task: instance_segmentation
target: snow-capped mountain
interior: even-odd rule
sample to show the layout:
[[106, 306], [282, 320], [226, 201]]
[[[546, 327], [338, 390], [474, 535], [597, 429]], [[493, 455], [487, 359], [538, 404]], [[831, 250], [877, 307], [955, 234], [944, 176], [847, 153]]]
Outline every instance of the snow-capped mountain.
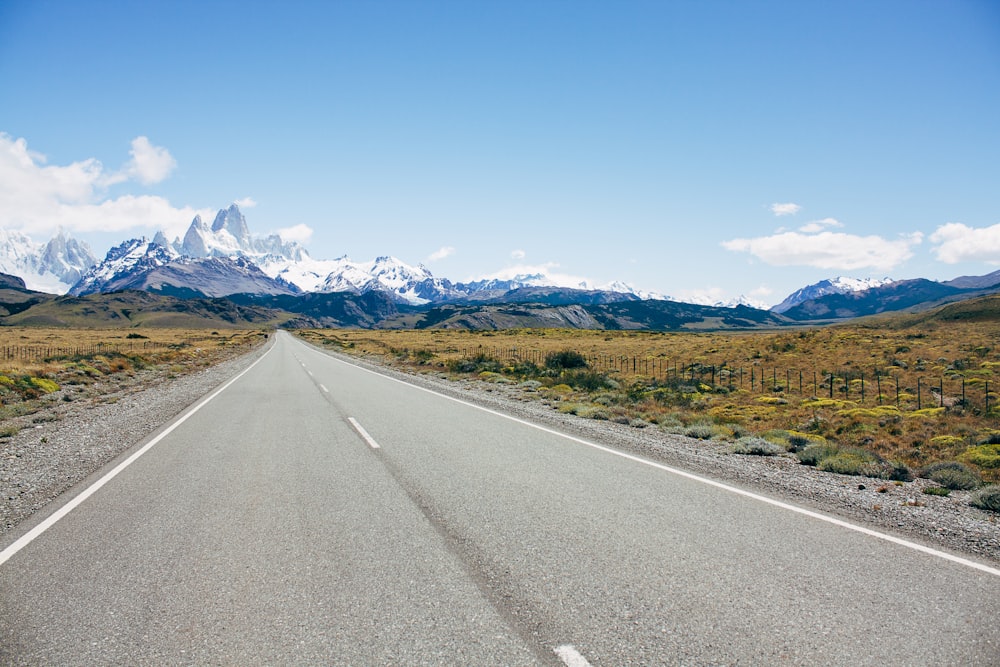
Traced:
[[[260, 259], [270, 256], [275, 261], [282, 260], [297, 261], [309, 255], [304, 248], [294, 242], [285, 242], [276, 234], [262, 238], [252, 237], [244, 216], [236, 204], [232, 204], [229, 208], [220, 210], [211, 225], [202, 220], [201, 215], [195, 217], [182, 240], [175, 241], [171, 246], [181, 255], [194, 258], [211, 257], [229, 257], [238, 256]], [[165, 239], [161, 233], [153, 240], [162, 243]]]
[[179, 253], [171, 247], [142, 238], [129, 240], [109, 250], [104, 260], [89, 269], [69, 291], [71, 295], [80, 295], [125, 289], [124, 285], [131, 281], [137, 276], [164, 265], [180, 257]]
[[454, 284], [455, 290], [463, 295], [480, 299], [490, 296], [495, 297], [514, 290], [539, 287], [552, 287], [588, 291], [602, 291], [630, 295], [642, 299], [668, 300], [669, 298], [659, 293], [639, 290], [624, 282], [616, 281], [605, 285], [595, 286], [586, 281], [576, 282], [554, 278], [544, 273], [534, 273], [532, 274], [518, 274], [509, 279], [493, 278]]
[[777, 313], [783, 313], [802, 303], [832, 294], [846, 294], [859, 292], [893, 283], [893, 279], [887, 277], [879, 279], [873, 278], [861, 279], [841, 276], [833, 279], [827, 279], [800, 289], [791, 294], [782, 302], [774, 306], [770, 310]]
[[743, 306], [763, 310], [768, 310], [769, 306], [761, 301], [753, 299], [744, 295], [726, 300], [713, 299], [707, 296], [702, 298], [694, 297], [690, 297], [679, 300], [680, 302], [713, 307], [734, 308], [739, 306]]
[[466, 295], [447, 280], [435, 278], [427, 268], [422, 265], [414, 267], [390, 256], [379, 257], [369, 262], [353, 262], [347, 256], [334, 260], [331, 271], [316, 291], [323, 292], [339, 292], [348, 291], [360, 293], [376, 290], [390, 293], [394, 297], [411, 304], [420, 305], [435, 301], [453, 300]]
[[23, 233], [0, 229], [0, 272], [21, 277], [28, 289], [57, 294], [64, 294], [76, 283], [84, 272], [98, 262], [88, 245], [69, 236], [61, 230], [54, 237], [44, 244], [37, 243]]
[[143, 238], [128, 241], [112, 249], [103, 261], [87, 272], [70, 290], [70, 294], [77, 295], [135, 289], [160, 292], [177, 295], [200, 295], [215, 297], [239, 293], [264, 294], [293, 294], [299, 291], [293, 286], [270, 278], [251, 260], [245, 257], [185, 257], [171, 246]]

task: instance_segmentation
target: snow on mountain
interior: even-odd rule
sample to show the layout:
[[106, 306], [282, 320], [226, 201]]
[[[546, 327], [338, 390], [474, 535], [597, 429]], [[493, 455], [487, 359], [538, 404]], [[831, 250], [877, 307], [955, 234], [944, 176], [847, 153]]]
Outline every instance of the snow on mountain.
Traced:
[[724, 300], [716, 299], [706, 296], [702, 298], [696, 297], [690, 297], [679, 300], [680, 302], [706, 306], [730, 308], [734, 308], [738, 306], [744, 306], [761, 310], [768, 310], [769, 306], [764, 302], [750, 298], [745, 295], [741, 295], [731, 299]]
[[70, 289], [70, 294], [77, 295], [133, 289], [151, 290], [180, 295], [202, 295], [214, 297], [240, 293], [267, 294], [291, 294], [299, 292], [295, 287], [267, 276], [251, 259], [239, 256], [225, 257], [189, 257], [181, 255], [173, 246], [143, 238], [128, 241], [110, 250], [104, 261], [92, 268]]
[[873, 278], [861, 279], [841, 276], [833, 279], [827, 279], [800, 289], [788, 296], [785, 300], [771, 308], [772, 312], [783, 313], [799, 304], [831, 294], [846, 294], [854, 292], [860, 292], [892, 283], [893, 279], [887, 277], [879, 279]]
[[180, 257], [179, 253], [171, 247], [155, 243], [145, 238], [129, 240], [109, 250], [104, 260], [87, 271], [69, 291], [71, 295], [84, 295], [98, 292], [115, 291], [138, 275], [168, 263]]
[[457, 298], [464, 295], [448, 281], [436, 278], [422, 265], [414, 267], [390, 256], [381, 256], [369, 262], [354, 262], [344, 255], [326, 266], [332, 269], [316, 290], [320, 292], [338, 292], [347, 291], [362, 293], [375, 290], [384, 291], [405, 302], [416, 305]]
[[65, 294], [79, 279], [84, 272], [97, 263], [88, 245], [69, 236], [61, 230], [45, 244], [37, 243], [23, 233], [0, 229], [0, 272], [22, 277], [28, 289], [50, 293]]

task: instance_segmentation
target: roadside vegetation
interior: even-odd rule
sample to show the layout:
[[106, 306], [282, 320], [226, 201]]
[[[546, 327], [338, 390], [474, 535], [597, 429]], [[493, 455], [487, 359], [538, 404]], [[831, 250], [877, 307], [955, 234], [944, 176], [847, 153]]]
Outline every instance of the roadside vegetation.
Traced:
[[824, 471], [902, 481], [918, 476], [933, 480], [941, 490], [973, 490], [981, 508], [990, 509], [1000, 495], [1000, 451], [1000, 326], [994, 321], [923, 322], [909, 327], [904, 319], [888, 319], [861, 324], [760, 333], [677, 333], [527, 329], [481, 332], [446, 330], [400, 331], [321, 330], [301, 331], [299, 335], [314, 343], [356, 355], [372, 355], [412, 370], [511, 384], [560, 411], [585, 418], [609, 420], [639, 428], [655, 428], [700, 439], [730, 442], [734, 454], [791, 456]]
[[264, 339], [267, 333], [256, 331], [219, 331], [180, 329], [91, 329], [2, 327], [0, 331], [0, 441], [17, 434], [17, 427], [10, 422], [11, 418], [35, 413], [58, 393], [63, 401], [71, 401], [103, 391], [123, 378], [145, 370], [159, 370], [168, 376], [184, 374], [211, 365]]

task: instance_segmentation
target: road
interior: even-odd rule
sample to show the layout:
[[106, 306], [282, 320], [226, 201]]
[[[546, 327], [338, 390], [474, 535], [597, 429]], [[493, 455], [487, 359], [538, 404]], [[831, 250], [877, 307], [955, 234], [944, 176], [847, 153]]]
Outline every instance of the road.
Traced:
[[1000, 664], [1000, 572], [873, 536], [439, 395], [346, 363], [279, 332], [272, 347], [255, 365], [146, 444], [143, 451], [98, 487], [40, 533], [8, 536], [0, 570], [0, 660], [4, 664], [148, 664], [511, 665]]

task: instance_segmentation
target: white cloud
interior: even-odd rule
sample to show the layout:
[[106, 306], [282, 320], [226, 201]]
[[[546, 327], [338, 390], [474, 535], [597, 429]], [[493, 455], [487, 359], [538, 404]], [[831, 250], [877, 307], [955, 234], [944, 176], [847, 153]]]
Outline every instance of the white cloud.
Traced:
[[448, 246], [444, 246], [431, 254], [428, 258], [429, 263], [441, 260], [455, 254], [456, 250], [454, 247]]
[[[294, 241], [304, 245], [309, 242], [314, 232], [312, 228], [305, 224], [300, 223], [291, 227], [279, 229], [277, 233], [283, 241], [288, 242]], [[238, 206], [242, 208], [242, 204], [236, 202]]]
[[517, 261], [523, 260], [526, 256], [526, 252], [521, 249], [516, 249], [510, 252], [510, 257]]
[[859, 236], [837, 232], [824, 231], [817, 234], [809, 234], [798, 232], [781, 232], [770, 236], [747, 239], [735, 239], [723, 242], [722, 246], [729, 250], [749, 253], [769, 265], [782, 266], [808, 266], [825, 269], [846, 271], [866, 268], [889, 270], [898, 266], [913, 256], [911, 247], [920, 243], [923, 235], [919, 232], [904, 236], [896, 240], [888, 240], [878, 236]]
[[152, 145], [147, 137], [140, 136], [132, 140], [130, 154], [133, 159], [126, 165], [125, 173], [145, 185], [151, 185], [161, 182], [166, 179], [176, 166], [176, 161], [166, 148]]
[[543, 277], [545, 284], [552, 284], [563, 287], [586, 289], [595, 289], [595, 283], [590, 279], [561, 272], [557, 270], [560, 265], [554, 262], [532, 265], [520, 264], [509, 266], [491, 274], [482, 276], [477, 280], [510, 280], [516, 278], [539, 276]]
[[61, 228], [71, 232], [117, 232], [136, 229], [151, 233], [161, 229], [171, 238], [183, 234], [196, 213], [211, 220], [215, 211], [188, 207], [177, 208], [161, 197], [150, 195], [125, 195], [112, 199], [106, 197], [106, 187], [133, 177], [149, 184], [168, 175], [175, 163], [166, 150], [153, 146], [142, 136], [132, 142], [132, 159], [121, 172], [107, 172], [100, 161], [91, 158], [65, 165], [48, 165], [45, 156], [28, 148], [26, 140], [0, 132], [0, 228], [12, 229], [43, 238]]
[[939, 227], [928, 239], [936, 246], [933, 250], [938, 260], [950, 264], [966, 261], [982, 261], [992, 264], [1000, 264], [1000, 224], [982, 228], [973, 228], [960, 223], [948, 223]]
[[239, 199], [234, 202], [240, 209], [249, 209], [257, 206], [257, 202], [253, 198], [249, 197], [244, 197], [246, 198]]
[[777, 216], [784, 216], [796, 214], [803, 209], [800, 205], [793, 203], [774, 203], [769, 208], [772, 213]]
[[826, 218], [821, 220], [811, 222], [799, 227], [799, 231], [806, 233], [817, 233], [822, 231], [828, 227], [843, 227], [843, 224], [833, 218]]

